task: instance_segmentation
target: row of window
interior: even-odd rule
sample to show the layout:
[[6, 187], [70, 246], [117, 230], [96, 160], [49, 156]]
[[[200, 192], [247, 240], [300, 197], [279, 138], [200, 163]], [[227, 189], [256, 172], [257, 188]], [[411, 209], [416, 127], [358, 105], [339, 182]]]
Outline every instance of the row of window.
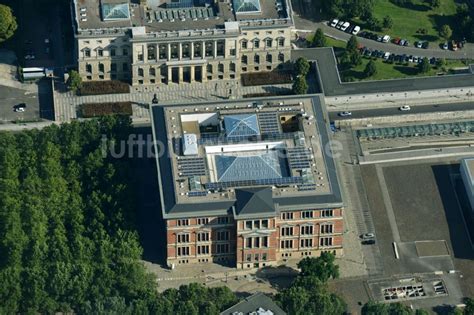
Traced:
[[258, 253], [254, 254], [247, 254], [246, 256], [246, 260], [247, 262], [256, 261], [267, 261], [267, 253]]
[[[323, 224], [321, 225], [320, 226], [320, 234], [332, 234], [334, 231], [334, 225], [332, 224]], [[280, 236], [293, 236], [294, 234], [294, 228], [296, 227], [290, 226], [283, 226], [285, 227], [281, 227], [280, 232], [281, 232]], [[313, 225], [305, 225], [300, 227], [300, 235], [313, 235], [314, 231], [313, 230]]]
[[[230, 248], [229, 244], [225, 243], [227, 244], [216, 244], [215, 247], [215, 254], [225, 254], [229, 253]], [[210, 246], [208, 245], [200, 245], [196, 247], [196, 251], [197, 255], [208, 255], [211, 253], [210, 250]], [[190, 256], [190, 247], [188, 246], [181, 246], [177, 248], [177, 256], [180, 257], [186, 256]]]
[[[319, 239], [319, 246], [321, 247], [325, 247], [332, 246], [333, 244], [333, 238], [331, 237], [323, 237]], [[280, 243], [280, 248], [283, 249], [291, 249], [295, 248], [295, 242], [293, 242], [297, 240], [282, 240]], [[314, 246], [313, 243], [313, 239], [301, 239], [300, 242], [300, 248], [309, 248]]]
[[246, 230], [259, 229], [266, 229], [269, 227], [269, 223], [268, 219], [265, 219], [261, 220], [249, 220], [245, 221], [245, 228]]
[[[261, 60], [261, 56], [259, 54], [255, 54], [254, 57], [254, 64], [260, 64]], [[272, 63], [273, 61], [273, 55], [271, 54], [267, 54], [265, 58], [266, 62], [268, 63]], [[246, 55], [242, 55], [241, 60], [242, 64], [246, 65], [247, 63], [248, 65], [248, 56]], [[285, 61], [285, 57], [283, 53], [279, 53], [278, 57], [278, 61], [280, 62], [284, 62]]]
[[[229, 217], [217, 217], [216, 225], [217, 224], [221, 225], [223, 224], [227, 224], [230, 222]], [[188, 219], [178, 219], [177, 222], [177, 226], [190, 226], [190, 220]], [[209, 218], [198, 218], [197, 220], [197, 224], [200, 225], [209, 224]]]
[[[93, 65], [91, 64], [86, 64], [85, 68], [87, 73], [92, 73], [93, 71]], [[99, 63], [98, 66], [98, 72], [103, 73], [105, 72], [105, 65], [101, 63]], [[115, 63], [111, 63], [110, 66], [110, 71], [112, 72], [116, 72], [117, 70], [117, 64]], [[122, 66], [122, 71], [125, 72], [129, 71], [129, 64], [127, 63], [123, 63]]]
[[[306, 210], [300, 212], [300, 218], [304, 219], [308, 219], [316, 217], [315, 216], [315, 214], [313, 210]], [[334, 217], [334, 210], [332, 209], [327, 209], [323, 210], [319, 210], [320, 212], [320, 217], [325, 218]], [[296, 212], [282, 212], [281, 215], [281, 219], [284, 220], [293, 220], [294, 218], [294, 213]]]
[[[250, 41], [252, 43], [252, 47], [249, 47], [249, 41], [245, 39], [241, 41], [241, 48], [244, 49], [250, 49], [248, 48], [259, 49], [261, 46], [261, 40], [258, 39], [254, 39]], [[272, 48], [274, 40], [272, 38], [268, 38], [263, 40], [264, 44], [265, 44], [265, 48]], [[281, 37], [276, 39], [277, 47], [284, 47], [285, 43], [285, 38]]]
[[[203, 43], [191, 42], [179, 44], [177, 43], [170, 44], [148, 45], [146, 49], [147, 51], [147, 60], [156, 60], [157, 55], [160, 60], [177, 59], [184, 58], [186, 59], [192, 56], [196, 58], [209, 57], [213, 56], [218, 57], [225, 57], [225, 41], [207, 41]], [[144, 56], [143, 51], [137, 50], [137, 61], [144, 61]], [[235, 49], [229, 50], [231, 57], [236, 55]]]
[[[226, 230], [221, 230], [223, 231], [218, 231], [215, 233], [216, 237], [215, 241], [228, 241], [230, 238], [230, 232]], [[206, 242], [210, 240], [210, 232], [198, 232], [196, 236], [198, 242]], [[181, 233], [177, 235], [177, 242], [180, 243], [189, 243], [190, 241], [190, 234], [188, 233]]]
[[[85, 48], [81, 51], [83, 51], [83, 56], [87, 58], [91, 57], [91, 49], [87, 48]], [[96, 48], [98, 49], [95, 49], [96, 54], [95, 57], [103, 57], [104, 55], [104, 49], [100, 48]], [[112, 58], [113, 57], [117, 55], [117, 50], [119, 49], [111, 47], [110, 49], [109, 47], [109, 54]], [[128, 56], [129, 52], [128, 46], [124, 48], [122, 48], [121, 53], [122, 51], [122, 56]]]
[[263, 237], [251, 237], [245, 238], [245, 248], [261, 248], [261, 247], [265, 248], [269, 246], [268, 239], [267, 235]]

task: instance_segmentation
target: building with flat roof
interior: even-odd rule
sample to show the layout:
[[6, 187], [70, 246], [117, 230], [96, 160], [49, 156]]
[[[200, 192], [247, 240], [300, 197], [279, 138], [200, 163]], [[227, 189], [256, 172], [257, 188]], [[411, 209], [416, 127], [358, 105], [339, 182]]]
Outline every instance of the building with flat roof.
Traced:
[[461, 160], [461, 176], [470, 202], [471, 208], [474, 212], [474, 156], [473, 158], [469, 158]]
[[286, 315], [286, 313], [269, 297], [263, 293], [258, 292], [241, 301], [235, 305], [224, 311], [219, 314], [221, 315]]
[[188, 82], [203, 82], [211, 80], [234, 79], [239, 78], [241, 73], [248, 73], [273, 70], [283, 63], [290, 60], [292, 20], [290, 0], [178, 0], [73, 0], [72, 12], [75, 18], [74, 25], [77, 48], [78, 70], [84, 81], [114, 79], [130, 81], [134, 85], [149, 85]]
[[287, 260], [317, 255], [321, 250], [342, 254], [343, 203], [329, 141], [327, 121], [319, 96], [309, 97], [291, 97], [164, 106], [151, 106], [153, 135], [156, 141], [158, 177], [159, 181], [162, 213], [167, 229], [167, 261], [169, 265], [186, 263], [226, 261], [240, 268], [255, 268], [282, 263]]

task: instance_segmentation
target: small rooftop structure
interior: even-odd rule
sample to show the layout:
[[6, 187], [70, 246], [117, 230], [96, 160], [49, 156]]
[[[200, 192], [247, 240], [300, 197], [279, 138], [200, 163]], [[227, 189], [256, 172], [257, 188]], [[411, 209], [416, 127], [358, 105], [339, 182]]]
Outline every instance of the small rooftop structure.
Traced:
[[102, 2], [101, 6], [102, 10], [101, 9], [102, 17], [103, 21], [110, 21], [125, 20], [130, 18], [129, 2], [117, 3], [106, 3]]
[[235, 137], [246, 136], [259, 135], [260, 133], [258, 125], [257, 116], [256, 114], [242, 114], [238, 115], [230, 115], [224, 117], [224, 123], [227, 137]]
[[260, 13], [261, 9], [260, 0], [233, 0], [234, 10], [236, 14], [245, 14]]
[[198, 153], [197, 136], [194, 134], [184, 134], [183, 137], [183, 155], [187, 156], [192, 155], [197, 155]]
[[287, 315], [271, 298], [260, 292], [258, 292], [246, 298], [242, 301], [238, 303], [230, 308], [220, 313], [220, 315]]

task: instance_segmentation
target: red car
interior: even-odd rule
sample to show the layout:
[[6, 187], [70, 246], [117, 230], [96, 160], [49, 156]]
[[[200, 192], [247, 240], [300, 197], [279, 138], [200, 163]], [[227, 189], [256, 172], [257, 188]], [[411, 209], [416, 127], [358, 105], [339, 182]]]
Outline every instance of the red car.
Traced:
[[394, 44], [398, 45], [401, 39], [397, 37], [397, 39], [396, 37], [393, 41]]

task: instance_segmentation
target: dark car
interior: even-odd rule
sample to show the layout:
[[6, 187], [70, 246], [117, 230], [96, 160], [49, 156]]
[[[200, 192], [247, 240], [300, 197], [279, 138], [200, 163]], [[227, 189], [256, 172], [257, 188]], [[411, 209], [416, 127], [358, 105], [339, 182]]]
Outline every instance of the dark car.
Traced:
[[378, 50], [374, 50], [371, 55], [373, 57], [377, 57], [378, 53]]
[[371, 56], [372, 52], [371, 49], [366, 49], [364, 52], [364, 56]]
[[375, 239], [366, 239], [361, 242], [363, 245], [372, 245], [376, 243]]
[[428, 41], [424, 41], [422, 45], [423, 50], [424, 49], [428, 49], [429, 47], [429, 42]]
[[358, 35], [361, 37], [366, 37], [367, 33], [366, 31], [361, 31], [361, 33], [360, 31]]
[[408, 46], [409, 45], [409, 41], [407, 41], [409, 40], [405, 41], [404, 46]]
[[432, 58], [431, 57], [429, 61], [431, 65], [434, 65], [436, 63], [436, 59], [437, 58], [433, 57]]
[[356, 25], [351, 25], [347, 30], [346, 28], [346, 32], [352, 34], [352, 32], [354, 29]]
[[385, 53], [384, 51], [378, 51], [377, 56], [379, 58], [383, 57]]

